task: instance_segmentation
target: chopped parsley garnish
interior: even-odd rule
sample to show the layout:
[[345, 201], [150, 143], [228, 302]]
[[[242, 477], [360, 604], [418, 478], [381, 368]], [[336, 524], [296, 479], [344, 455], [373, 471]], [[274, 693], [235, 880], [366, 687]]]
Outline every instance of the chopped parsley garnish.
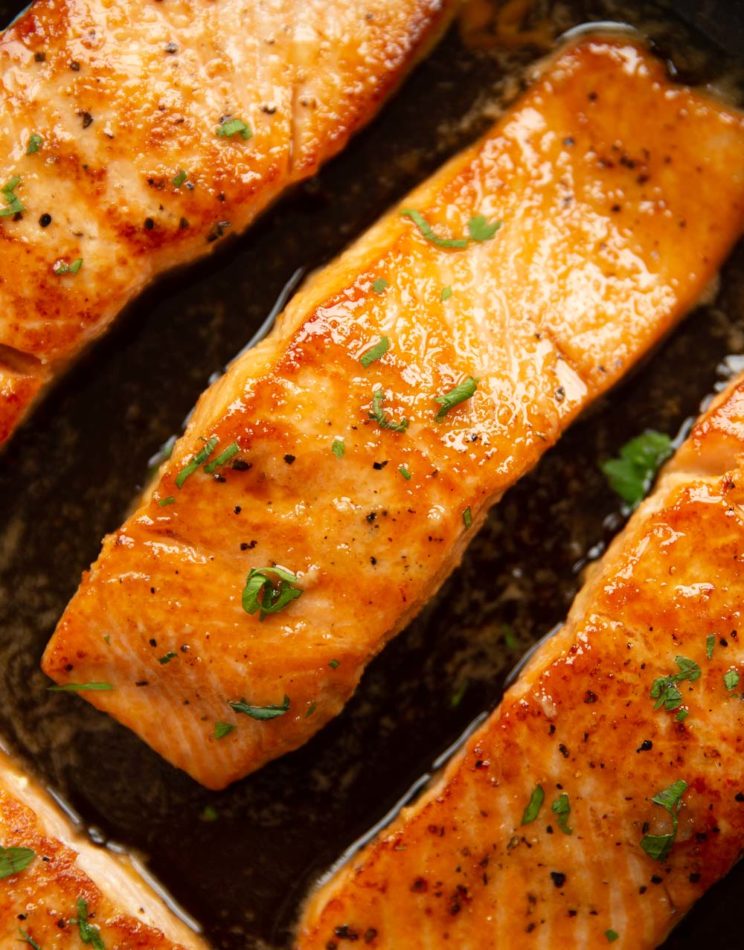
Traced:
[[260, 611], [260, 621], [269, 615], [278, 613], [303, 594], [303, 589], [297, 585], [297, 575], [281, 567], [264, 567], [266, 568], [250, 569], [242, 595], [242, 606], [247, 613], [252, 614]]
[[647, 431], [626, 443], [621, 449], [618, 458], [609, 460], [602, 464], [601, 468], [613, 490], [629, 505], [636, 506], [646, 494], [657, 470], [663, 461], [668, 458], [672, 451], [672, 444], [669, 435], [651, 430]]
[[252, 130], [244, 121], [239, 118], [224, 118], [216, 130], [216, 134], [220, 137], [231, 138], [238, 134], [245, 140], [249, 140], [252, 136]]
[[219, 467], [223, 466], [233, 458], [240, 450], [237, 442], [233, 442], [227, 447], [214, 459], [204, 466], [204, 470], [207, 474], [211, 474]]
[[19, 928], [19, 936], [20, 940], [24, 942], [33, 948], [33, 950], [42, 950], [41, 946], [31, 937], [29, 933], [21, 928]]
[[390, 343], [387, 336], [381, 336], [380, 340], [362, 354], [359, 360], [365, 368], [370, 366], [374, 362], [381, 358], [390, 348]]
[[96, 682], [76, 683], [73, 682], [62, 685], [57, 685], [48, 687], [48, 691], [59, 692], [72, 692], [95, 691], [109, 691], [113, 690], [113, 686], [109, 683], [105, 682]]
[[667, 857], [676, 838], [678, 827], [678, 813], [681, 806], [681, 799], [688, 786], [684, 780], [677, 780], [673, 784], [654, 795], [651, 800], [655, 804], [665, 809], [672, 819], [672, 831], [666, 834], [658, 835], [645, 834], [640, 843], [643, 850], [652, 858], [661, 861]]
[[227, 722], [219, 721], [215, 723], [214, 730], [214, 738], [218, 740], [222, 739], [231, 733], [236, 729], [235, 725]]
[[94, 950], [105, 950], [105, 945], [101, 937], [99, 929], [88, 921], [88, 909], [87, 902], [80, 897], [77, 901], [77, 917], [70, 920], [70, 923], [78, 926], [80, 939], [83, 944], [94, 946]]
[[468, 506], [463, 512], [463, 522], [466, 529], [470, 528], [472, 524], [472, 515], [471, 508]]
[[218, 438], [214, 436], [207, 441], [203, 447], [186, 466], [181, 469], [177, 475], [175, 481], [178, 488], [181, 489], [186, 480], [202, 465], [208, 460], [218, 443]]
[[335, 438], [333, 442], [331, 447], [333, 453], [336, 458], [343, 458], [345, 451], [345, 445], [344, 440], [339, 438]]
[[328, 666], [332, 669], [337, 669], [340, 665], [340, 661], [336, 659], [332, 659], [328, 662]]
[[450, 698], [450, 708], [455, 709], [460, 705], [467, 691], [469, 684], [468, 679], [464, 678], [457, 687]]
[[483, 242], [491, 239], [502, 226], [503, 222], [499, 220], [493, 222], [489, 222], [484, 215], [477, 215], [470, 219], [467, 226], [470, 237], [473, 241], [479, 242]]
[[680, 722], [685, 721], [689, 714], [689, 710], [683, 708], [678, 711], [676, 717], [675, 715], [675, 720]]
[[706, 636], [706, 656], [708, 660], [712, 660], [715, 644], [716, 638], [717, 637], [713, 634]]
[[384, 278], [377, 278], [372, 285], [372, 289], [374, 293], [379, 295], [383, 293], [387, 289], [389, 285], [388, 281]]
[[437, 421], [442, 421], [450, 410], [473, 396], [477, 388], [478, 380], [472, 377], [468, 377], [457, 385], [451, 391], [435, 398], [441, 407], [436, 416]]
[[381, 428], [388, 429], [395, 432], [404, 432], [408, 428], [409, 422], [405, 417], [398, 422], [391, 421], [386, 415], [382, 407], [385, 396], [381, 388], [373, 392], [372, 406], [372, 410], [369, 414], [370, 418], [375, 420]]
[[726, 672], [723, 677], [724, 684], [728, 692], [732, 692], [738, 685], [740, 680], [740, 676], [737, 670], [730, 669]]
[[398, 470], [402, 477], [407, 480], [411, 479], [412, 475], [407, 465], [404, 463], [399, 466]]
[[70, 274], [77, 274], [81, 269], [83, 265], [83, 258], [78, 258], [69, 263], [59, 259], [53, 266], [52, 270], [56, 276], [60, 276]]
[[158, 659], [159, 664], [164, 665], [168, 664], [171, 660], [177, 657], [177, 652], [169, 651]]
[[210, 823], [217, 821], [219, 817], [217, 809], [212, 805], [207, 804], [203, 809], [200, 815], [200, 820]]
[[569, 818], [571, 811], [569, 797], [566, 793], [562, 793], [552, 802], [551, 809], [556, 816], [556, 820], [559, 827], [562, 832], [567, 835], [572, 835], [572, 830], [569, 825]]
[[619, 939], [619, 934], [612, 929], [607, 929], [604, 933], [608, 943], [613, 943]]
[[311, 702], [305, 714], [305, 718], [312, 716], [316, 712], [317, 708], [317, 702]]
[[446, 286], [441, 290], [440, 297], [440, 301], [444, 302], [450, 298], [453, 294], [453, 290], [451, 286]]
[[158, 505], [162, 507], [168, 506], [175, 503], [176, 500], [174, 496], [168, 496], [158, 500]]
[[544, 801], [545, 796], [542, 786], [538, 784], [533, 790], [528, 803], [524, 810], [521, 822], [521, 826], [534, 822], [537, 818]]
[[455, 249], [464, 249], [468, 247], [471, 241], [482, 242], [492, 238], [502, 225], [501, 221], [490, 222], [482, 215], [473, 216], [467, 223], [468, 237], [456, 238], [446, 238], [437, 234], [423, 215], [417, 209], [401, 209], [400, 215], [411, 219], [417, 227], [423, 238], [429, 242], [439, 247]]
[[173, 186], [177, 188], [181, 187], [186, 181], [188, 176], [186, 170], [179, 170], [177, 174], [173, 177], [172, 182]]
[[7, 207], [0, 209], [0, 217], [10, 217], [23, 212], [25, 208], [21, 201], [15, 193], [15, 189], [20, 185], [22, 179], [18, 176], [13, 176], [0, 190], [6, 203]]
[[679, 708], [682, 704], [682, 695], [676, 684], [685, 680], [693, 682], [700, 678], [701, 670], [697, 663], [682, 656], [675, 656], [675, 662], [679, 668], [679, 672], [655, 679], [650, 690], [650, 697], [655, 700], [654, 710], [663, 708], [667, 711], [671, 712]]
[[470, 241], [466, 238], [445, 238], [437, 235], [422, 214], [417, 209], [404, 209], [400, 211], [401, 216], [410, 218], [418, 228], [422, 236], [429, 242], [439, 247], [448, 248], [465, 249], [468, 245]]
[[32, 133], [29, 138], [26, 151], [27, 155], [35, 154], [39, 151], [43, 144], [43, 137], [37, 133]]
[[228, 704], [235, 712], [244, 714], [256, 720], [268, 720], [283, 716], [289, 709], [290, 705], [290, 701], [289, 697], [285, 695], [281, 705], [277, 705], [271, 704], [263, 706], [250, 705], [245, 699], [238, 701], [232, 701]]
[[36, 857], [36, 853], [31, 849], [23, 847], [4, 847], [0, 846], [0, 880], [20, 872], [26, 869]]
[[519, 645], [516, 634], [513, 628], [510, 624], [504, 623], [502, 626], [503, 637], [506, 645], [509, 650], [516, 650]]

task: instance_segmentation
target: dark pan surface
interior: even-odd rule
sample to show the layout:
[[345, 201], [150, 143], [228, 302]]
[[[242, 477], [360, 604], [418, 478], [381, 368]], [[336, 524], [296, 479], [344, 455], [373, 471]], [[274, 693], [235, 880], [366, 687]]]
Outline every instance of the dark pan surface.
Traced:
[[[728, 263], [716, 303], [698, 309], [637, 374], [576, 425], [534, 472], [508, 493], [435, 603], [372, 664], [346, 712], [307, 746], [221, 794], [207, 792], [167, 765], [129, 733], [76, 698], [47, 693], [38, 657], [83, 571], [96, 556], [102, 535], [118, 525], [146, 475], [148, 459], [180, 424], [206, 383], [254, 334], [297, 268], [313, 268], [330, 258], [405, 191], [486, 127], [505, 91], [513, 94], [522, 68], [546, 50], [538, 45], [515, 47], [507, 56], [488, 43], [465, 45], [455, 29], [407, 83], [382, 116], [318, 177], [272, 210], [247, 236], [210, 261], [165, 281], [138, 301], [110, 335], [52, 391], [0, 460], [0, 734], [81, 816], [95, 841], [117, 841], [144, 853], [153, 872], [203, 926], [216, 949], [285, 948], [302, 895], [314, 879], [401, 800], [476, 717], [498, 703], [505, 675], [525, 650], [565, 616], [587, 560], [596, 557], [624, 520], [596, 465], [646, 426], [676, 434], [709, 394], [744, 361], [744, 247]], [[630, 20], [640, 26], [685, 79], [736, 87], [734, 64], [664, 7], [634, 4], [632, 14], [608, 0], [591, 0], [550, 7], [536, 37], [592, 20]], [[670, 939], [668, 948], [741, 947], [740, 911], [744, 866], [708, 895]], [[8, 22], [23, 4], [0, 0], [0, 22]]]

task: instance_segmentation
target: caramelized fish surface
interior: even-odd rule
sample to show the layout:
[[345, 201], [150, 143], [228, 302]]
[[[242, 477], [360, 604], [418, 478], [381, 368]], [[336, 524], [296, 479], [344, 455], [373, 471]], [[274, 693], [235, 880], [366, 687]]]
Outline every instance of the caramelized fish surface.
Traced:
[[[80, 694], [135, 731], [164, 757], [210, 788], [220, 788], [306, 741], [345, 705], [368, 662], [435, 591], [455, 565], [492, 503], [541, 456], [579, 412], [623, 375], [690, 307], [709, 283], [741, 229], [744, 197], [744, 124], [742, 117], [711, 99], [666, 81], [662, 64], [628, 40], [593, 39], [564, 50], [489, 134], [408, 197], [402, 207], [420, 213], [437, 238], [458, 242], [455, 247], [432, 243], [409, 216], [393, 211], [334, 263], [315, 275], [287, 307], [271, 337], [241, 358], [201, 399], [188, 428], [145, 499], [122, 529], [105, 540], [102, 553], [63, 616], [44, 656], [43, 669], [59, 683], [103, 682], [113, 688]], [[277, 565], [295, 576], [295, 599], [262, 619], [242, 606], [248, 572]], [[444, 393], [466, 397], [442, 415]]]
[[[0, 943], [3, 947], [38, 946], [45, 950], [77, 948], [86, 943], [112, 950], [206, 950], [206, 944], [168, 910], [161, 900], [123, 859], [77, 836], [59, 809], [40, 788], [20, 771], [0, 752], [0, 846], [4, 849], [25, 849], [27, 865], [0, 881]], [[86, 937], [85, 921], [96, 930], [100, 945]], [[4, 874], [7, 869], [3, 863], [10, 853], [4, 850], [0, 855], [0, 868]], [[84, 901], [82, 930], [77, 920], [80, 916], [80, 901]]]
[[[740, 379], [698, 423], [662, 476], [654, 493], [639, 509], [593, 572], [560, 632], [541, 646], [502, 703], [428, 792], [311, 898], [301, 922], [299, 948], [333, 950], [345, 939], [362, 939], [377, 948], [589, 947], [610, 944], [634, 950], [656, 947], [696, 900], [738, 860], [744, 844], [744, 730], [742, 620], [744, 589], [744, 381]], [[667, 809], [651, 800], [677, 783], [677, 804]], [[538, 786], [545, 797], [537, 813], [526, 813]], [[655, 681], [667, 682], [670, 675], [678, 676], [659, 700]]]
[[442, 33], [456, 7], [456, 0], [219, 0], [169, 0], [168, 4], [142, 0], [119, 4], [96, 0], [38, 0], [0, 36], [0, 243], [0, 444], [8, 438], [38, 393], [92, 339], [104, 332], [119, 311], [158, 274], [209, 253], [224, 235], [240, 232], [288, 186], [310, 176], [369, 120], [412, 65]]

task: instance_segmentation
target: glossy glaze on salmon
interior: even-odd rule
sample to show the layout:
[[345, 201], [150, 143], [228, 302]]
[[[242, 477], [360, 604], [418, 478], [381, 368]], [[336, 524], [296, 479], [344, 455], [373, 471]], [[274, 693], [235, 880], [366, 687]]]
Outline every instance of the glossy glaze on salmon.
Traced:
[[103, 0], [39, 0], [0, 36], [0, 339], [0, 444], [8, 438], [38, 392], [158, 274], [209, 253], [223, 236], [240, 232], [287, 187], [311, 175], [374, 115], [383, 100], [444, 30], [458, 0], [180, 0], [110, 3]]
[[[0, 947], [38, 946], [46, 950], [77, 950], [85, 943], [111, 950], [207, 950], [203, 941], [173, 914], [124, 859], [94, 845], [76, 833], [50, 797], [0, 752]], [[94, 943], [95, 935], [102, 943]]]
[[[663, 474], [652, 497], [643, 504], [593, 572], [560, 632], [541, 646], [501, 704], [424, 796], [312, 897], [301, 922], [300, 950], [341, 950], [351, 938], [375, 948], [541, 948], [614, 946], [636, 950], [656, 947], [702, 893], [729, 870], [744, 849], [744, 617], [744, 380], [740, 380], [699, 423]], [[651, 800], [666, 790], [668, 808]]]
[[[209, 787], [219, 788], [302, 743], [339, 712], [356, 687], [366, 664], [435, 591], [454, 566], [492, 503], [539, 458], [580, 411], [624, 374], [690, 307], [709, 283], [742, 227], [744, 192], [744, 120], [714, 100], [668, 82], [661, 64], [626, 38], [587, 40], [562, 52], [489, 135], [418, 189], [334, 263], [315, 275], [287, 307], [271, 337], [241, 358], [201, 399], [188, 428], [144, 501], [120, 531], [106, 539], [102, 554], [68, 607], [44, 656], [43, 669], [59, 683], [104, 682], [113, 688], [80, 694], [133, 729], [162, 755]], [[262, 617], [255, 585], [265, 583], [262, 593], [273, 612]], [[276, 564], [289, 573], [284, 579], [270, 571]]]

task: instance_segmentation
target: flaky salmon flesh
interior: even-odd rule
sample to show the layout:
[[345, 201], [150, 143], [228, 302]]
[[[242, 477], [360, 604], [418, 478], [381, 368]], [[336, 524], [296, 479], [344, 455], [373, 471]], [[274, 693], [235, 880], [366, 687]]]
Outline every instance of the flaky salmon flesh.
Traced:
[[108, 950], [206, 950], [206, 944], [173, 914], [124, 859], [92, 844], [76, 833], [67, 819], [42, 789], [0, 751], [0, 946], [5, 950], [27, 946], [47, 950], [78, 950], [85, 944]]
[[613, 946], [635, 950], [657, 947], [699, 896], [728, 871], [744, 849], [744, 629], [744, 376], [704, 415], [662, 475], [652, 496], [641, 506], [591, 575], [559, 633], [542, 645], [500, 705], [426, 794], [311, 898], [300, 925], [299, 950], [343, 950], [348, 939], [375, 948], [486, 950], [492, 948], [565, 948]]
[[186, 0], [109, 2], [105, 0], [38, 0], [0, 36], [0, 445], [9, 437], [39, 392], [158, 274], [207, 254], [227, 235], [239, 233], [287, 187], [311, 175], [370, 119], [410, 68], [442, 34], [460, 0]]
[[440, 587], [495, 500], [539, 459], [580, 411], [627, 372], [696, 301], [709, 284], [744, 225], [744, 118], [718, 101], [667, 81], [662, 64], [626, 37], [587, 39], [562, 51], [488, 135], [430, 179], [297, 294], [266, 341], [237, 360], [227, 374], [202, 396], [185, 434], [130, 520], [104, 542], [103, 551], [65, 612], [43, 658], [43, 670], [131, 728], [164, 757], [210, 788], [220, 788], [306, 741], [344, 706], [368, 662]]

